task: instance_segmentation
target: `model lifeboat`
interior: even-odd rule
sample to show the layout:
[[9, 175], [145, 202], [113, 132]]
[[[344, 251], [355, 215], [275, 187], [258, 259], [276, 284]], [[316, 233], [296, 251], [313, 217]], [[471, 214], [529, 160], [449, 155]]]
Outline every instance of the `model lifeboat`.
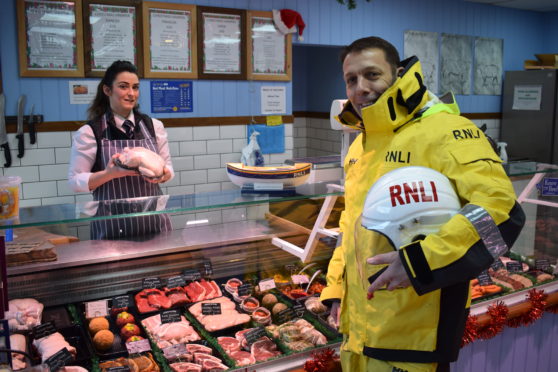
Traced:
[[240, 163], [227, 163], [227, 173], [230, 180], [236, 185], [241, 187], [246, 184], [263, 183], [281, 183], [285, 186], [297, 186], [306, 182], [310, 175], [312, 163], [296, 163], [293, 165], [271, 166], [247, 166]]

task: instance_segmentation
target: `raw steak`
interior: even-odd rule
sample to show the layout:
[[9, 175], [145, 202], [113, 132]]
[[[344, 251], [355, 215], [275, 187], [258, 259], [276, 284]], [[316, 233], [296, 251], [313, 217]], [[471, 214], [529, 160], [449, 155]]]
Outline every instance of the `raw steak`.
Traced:
[[211, 355], [212, 353], [212, 349], [209, 347], [203, 345], [197, 344], [186, 344], [186, 350], [191, 353], [203, 353]]
[[261, 339], [253, 343], [251, 347], [251, 353], [255, 358], [257, 362], [261, 362], [281, 355], [281, 352], [277, 350], [277, 346], [273, 341], [268, 338], [261, 338]]
[[225, 371], [229, 369], [227, 366], [220, 362], [217, 362], [212, 360], [206, 359], [207, 360], [203, 360], [202, 365], [204, 371], [209, 371], [213, 372], [220, 371]]
[[227, 354], [235, 351], [239, 351], [240, 349], [240, 341], [235, 338], [231, 337], [226, 337], [222, 336], [224, 337], [219, 337], [217, 338], [218, 342], [225, 351]]
[[202, 372], [202, 366], [197, 364], [185, 362], [180, 362], [178, 363], [174, 363], [170, 364], [172, 371], [177, 372]]
[[206, 291], [204, 287], [198, 282], [195, 281], [184, 287], [188, 296], [189, 296], [192, 301], [193, 302], [197, 302], [205, 299]]
[[164, 309], [169, 309], [172, 305], [172, 301], [167, 297], [163, 291], [156, 289], [150, 289], [146, 292], [149, 303], [152, 307], [154, 307]]
[[190, 300], [186, 294], [185, 290], [181, 287], [176, 287], [178, 288], [166, 289], [165, 290], [166, 295], [171, 301], [172, 306], [180, 306], [190, 302]]
[[256, 360], [253, 355], [252, 356], [249, 352], [243, 351], [235, 351], [228, 355], [232, 358], [233, 358], [238, 366], [245, 366], [249, 365], [257, 363], [256, 362]]

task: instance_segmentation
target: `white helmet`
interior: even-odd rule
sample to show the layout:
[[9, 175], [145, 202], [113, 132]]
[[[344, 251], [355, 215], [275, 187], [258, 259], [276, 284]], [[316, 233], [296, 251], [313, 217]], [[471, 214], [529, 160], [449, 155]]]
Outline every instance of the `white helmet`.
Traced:
[[433, 169], [417, 166], [401, 167], [389, 172], [378, 179], [370, 189], [366, 198], [361, 220], [362, 226], [369, 230], [373, 230], [387, 237], [396, 249], [432, 233], [438, 232], [441, 226], [457, 213], [461, 206], [457, 195], [447, 177]]

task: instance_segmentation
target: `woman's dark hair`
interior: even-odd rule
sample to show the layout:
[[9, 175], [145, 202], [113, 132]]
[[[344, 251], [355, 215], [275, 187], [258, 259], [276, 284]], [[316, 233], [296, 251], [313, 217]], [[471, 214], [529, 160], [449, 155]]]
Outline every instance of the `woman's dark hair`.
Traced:
[[343, 47], [340, 58], [342, 64], [349, 53], [360, 52], [367, 49], [379, 49], [384, 51], [386, 61], [392, 66], [392, 72], [395, 76], [395, 73], [400, 64], [400, 59], [399, 54], [396, 48], [390, 43], [382, 38], [372, 36], [370, 37], [362, 38], [354, 41], [350, 45]]
[[129, 72], [138, 75], [138, 71], [135, 65], [128, 61], [118, 60], [111, 64], [111, 66], [106, 70], [103, 78], [97, 88], [96, 95], [91, 105], [88, 109], [88, 120], [93, 120], [98, 118], [105, 114], [110, 107], [109, 99], [105, 94], [103, 90], [103, 86], [107, 86], [112, 89], [112, 85], [118, 74], [122, 72]]

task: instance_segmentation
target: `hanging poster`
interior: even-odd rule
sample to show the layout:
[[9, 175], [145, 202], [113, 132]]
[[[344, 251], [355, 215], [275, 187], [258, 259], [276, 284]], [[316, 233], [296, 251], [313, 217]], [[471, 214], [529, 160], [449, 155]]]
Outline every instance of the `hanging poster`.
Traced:
[[424, 78], [424, 83], [428, 89], [434, 93], [438, 93], [439, 52], [439, 41], [438, 43], [439, 34], [435, 32], [412, 31], [405, 31], [404, 38], [404, 58], [408, 58], [412, 56], [417, 56], [421, 64]]
[[59, 2], [55, 1], [23, 0], [17, 2], [20, 71], [21, 76], [83, 76], [83, 53], [81, 16], [76, 18], [76, 14], [81, 14], [81, 0]]
[[441, 71], [440, 82], [440, 93], [452, 92], [455, 94], [469, 95], [471, 92], [471, 79], [472, 57], [471, 37], [467, 36], [459, 35], [442, 34], [441, 41], [441, 62], [440, 67]]
[[502, 85], [503, 69], [502, 65], [503, 55], [503, 39], [475, 38], [475, 47], [474, 51], [475, 55], [474, 70], [474, 94], [495, 95], [501, 95], [502, 89]]
[[114, 6], [102, 4], [89, 4], [89, 21], [92, 46], [90, 60], [90, 67], [91, 71], [105, 71], [115, 60], [125, 60], [137, 64], [136, 47], [136, 11], [135, 7], [120, 6]]
[[193, 112], [192, 81], [178, 81], [168, 80], [166, 81], [150, 81], [151, 91], [151, 112], [156, 113]]

